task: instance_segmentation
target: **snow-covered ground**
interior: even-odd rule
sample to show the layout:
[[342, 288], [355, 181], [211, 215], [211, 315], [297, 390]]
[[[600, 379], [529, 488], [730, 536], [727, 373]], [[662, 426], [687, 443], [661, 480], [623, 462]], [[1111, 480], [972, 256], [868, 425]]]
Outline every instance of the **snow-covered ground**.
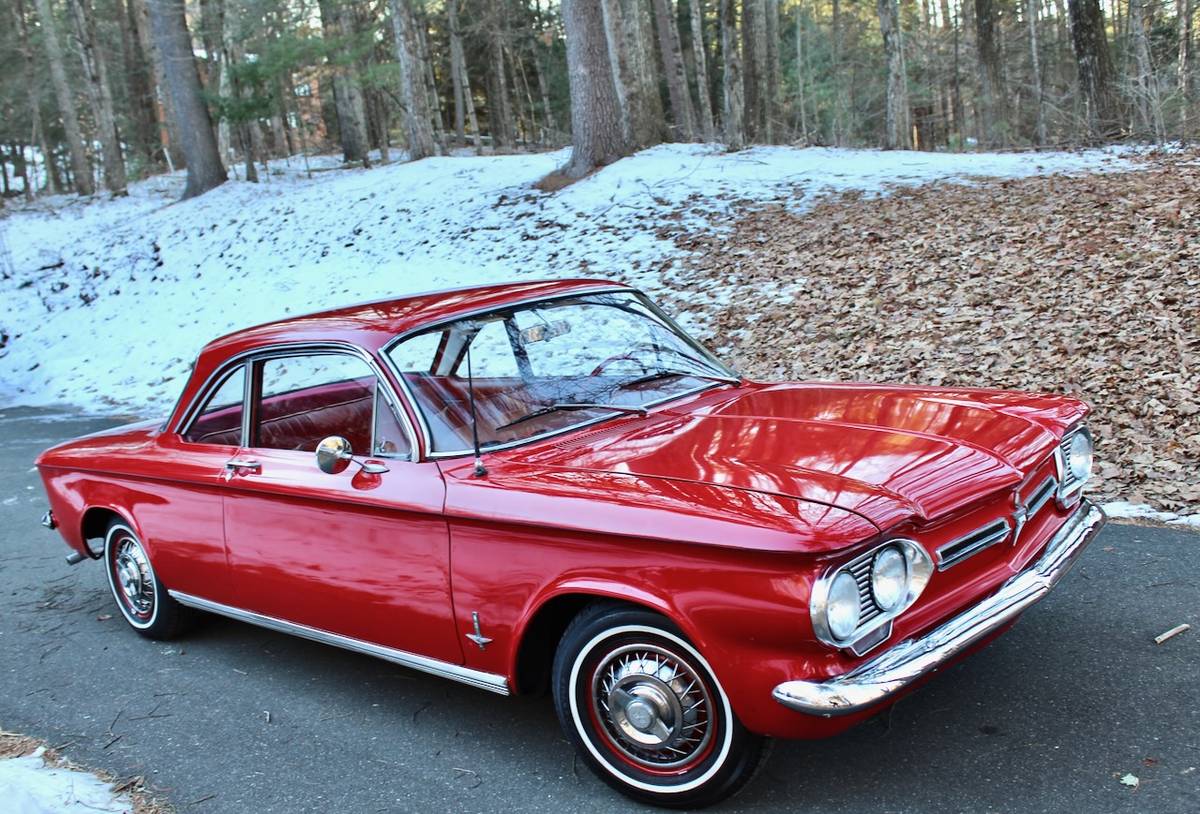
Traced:
[[135, 805], [128, 795], [115, 793], [111, 784], [89, 773], [52, 765], [43, 758], [44, 750], [40, 748], [31, 755], [0, 760], [0, 808], [8, 814], [94, 814], [101, 811], [110, 814], [126, 814], [133, 811]]
[[1145, 503], [1133, 503], [1126, 501], [1115, 501], [1103, 504], [1102, 508], [1109, 517], [1115, 519], [1132, 519], [1143, 520], [1200, 531], [1200, 514], [1186, 515], [1181, 515], [1171, 512], [1157, 510]]
[[[251, 324], [331, 306], [445, 287], [531, 277], [598, 276], [621, 278], [656, 294], [680, 294], [675, 275], [682, 252], [662, 229], [721, 228], [722, 217], [737, 205], [778, 203], [798, 209], [835, 190], [878, 192], [937, 179], [1119, 169], [1126, 161], [1111, 152], [1016, 154], [947, 154], [763, 147], [730, 154], [710, 145], [666, 145], [638, 153], [554, 194], [539, 192], [533, 184], [566, 161], [567, 152], [484, 157], [461, 155], [365, 169], [341, 170], [330, 156], [305, 160], [276, 161], [260, 185], [234, 181], [191, 201], [175, 203], [183, 183], [181, 175], [156, 177], [132, 186], [129, 198], [114, 200], [51, 199], [14, 211], [0, 223], [11, 257], [12, 277], [1, 281], [0, 405], [69, 405], [100, 413], [156, 414], [169, 409], [199, 348], [213, 337]], [[708, 290], [685, 297], [698, 313], [736, 294], [731, 290]]]

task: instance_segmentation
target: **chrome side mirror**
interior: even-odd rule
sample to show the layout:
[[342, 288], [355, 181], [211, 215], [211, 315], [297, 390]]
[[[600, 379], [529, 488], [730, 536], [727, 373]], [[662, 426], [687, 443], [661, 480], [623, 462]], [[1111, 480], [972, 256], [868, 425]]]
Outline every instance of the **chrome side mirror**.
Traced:
[[377, 461], [359, 461], [354, 458], [350, 442], [346, 438], [339, 436], [329, 436], [322, 440], [318, 445], [315, 453], [318, 467], [327, 474], [339, 474], [345, 470], [351, 462], [359, 465], [364, 475], [379, 475], [389, 471], [388, 467]]
[[322, 440], [317, 446], [315, 455], [318, 468], [327, 474], [339, 474], [347, 468], [352, 459], [352, 451], [350, 442], [346, 438], [339, 436], [329, 436]]

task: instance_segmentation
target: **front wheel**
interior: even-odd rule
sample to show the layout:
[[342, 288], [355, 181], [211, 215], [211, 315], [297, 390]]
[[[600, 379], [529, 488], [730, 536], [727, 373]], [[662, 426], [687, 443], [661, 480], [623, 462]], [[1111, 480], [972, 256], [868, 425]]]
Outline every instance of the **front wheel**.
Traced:
[[558, 717], [566, 734], [590, 768], [609, 785], [639, 801], [670, 807], [700, 807], [725, 799], [747, 785], [764, 761], [769, 740], [749, 733], [735, 717], [725, 693], [706, 661], [675, 625], [658, 614], [634, 608], [598, 605], [585, 610], [568, 626], [556, 653], [553, 669], [553, 690]]

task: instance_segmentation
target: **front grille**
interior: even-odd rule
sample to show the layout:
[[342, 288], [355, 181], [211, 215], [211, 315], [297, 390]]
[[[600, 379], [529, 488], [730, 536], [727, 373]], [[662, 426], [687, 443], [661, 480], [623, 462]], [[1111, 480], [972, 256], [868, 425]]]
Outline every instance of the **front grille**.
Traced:
[[871, 568], [874, 556], [874, 551], [869, 554], [854, 561], [847, 567], [858, 586], [860, 610], [860, 627], [868, 623], [882, 612], [874, 600], [871, 584]]
[[1074, 433], [1072, 433], [1063, 438], [1059, 446], [1062, 463], [1060, 470], [1062, 479], [1061, 487], [1064, 494], [1069, 493], [1071, 489], [1075, 486], [1077, 480], [1072, 472], [1069, 464], [1071, 443]]
[[937, 549], [936, 556], [939, 570], [945, 570], [991, 546], [1001, 542], [1008, 537], [1011, 527], [1006, 518], [999, 518], [982, 527]]
[[1027, 509], [1027, 518], [1032, 519], [1038, 512], [1054, 495], [1058, 487], [1058, 481], [1052, 476], [1046, 479], [1031, 496], [1028, 502]]

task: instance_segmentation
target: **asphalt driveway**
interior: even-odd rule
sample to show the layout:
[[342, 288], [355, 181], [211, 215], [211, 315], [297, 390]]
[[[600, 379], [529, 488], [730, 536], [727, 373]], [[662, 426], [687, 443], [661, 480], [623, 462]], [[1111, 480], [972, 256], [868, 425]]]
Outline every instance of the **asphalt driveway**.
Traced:
[[[143, 775], [183, 812], [281, 812], [602, 811], [634, 809], [576, 763], [546, 698], [505, 699], [389, 664], [215, 617], [183, 641], [160, 643], [140, 639], [115, 615], [101, 569], [94, 563], [66, 567], [62, 542], [37, 524], [46, 504], [31, 460], [46, 445], [114, 423], [26, 409], [9, 409], [0, 414], [0, 728], [46, 738], [75, 761], [125, 775]], [[754, 812], [1200, 812], [1200, 535], [1168, 529], [1110, 525], [1059, 588], [997, 643], [896, 706], [889, 715], [827, 742], [778, 742], [766, 770], [749, 789], [718, 810]], [[1152, 637], [1184, 621], [1194, 629], [1158, 646]], [[1119, 782], [1127, 774], [1139, 778], [1136, 788]]]

